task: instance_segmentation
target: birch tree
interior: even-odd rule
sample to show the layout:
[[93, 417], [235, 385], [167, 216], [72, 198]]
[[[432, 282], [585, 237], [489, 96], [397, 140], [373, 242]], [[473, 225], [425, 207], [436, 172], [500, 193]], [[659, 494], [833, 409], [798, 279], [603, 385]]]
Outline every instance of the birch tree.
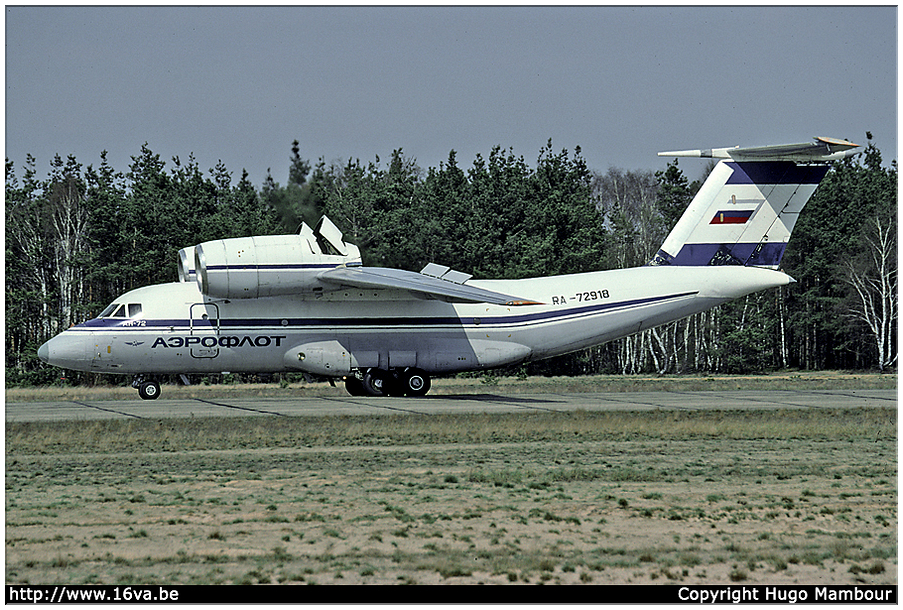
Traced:
[[854, 304], [850, 308], [850, 315], [865, 324], [870, 331], [877, 353], [877, 367], [883, 371], [895, 365], [897, 359], [896, 342], [898, 303], [897, 261], [896, 256], [897, 246], [896, 227], [891, 218], [879, 215], [868, 222], [868, 229], [864, 237], [865, 248], [861, 256], [847, 262], [845, 279], [855, 292]]
[[58, 154], [51, 164], [51, 174], [48, 192], [50, 240], [53, 259], [51, 267], [55, 276], [54, 282], [58, 291], [59, 328], [67, 328], [78, 321], [73, 311], [79, 304], [85, 291], [85, 270], [88, 245], [88, 213], [85, 203], [85, 183], [82, 176], [81, 165], [77, 163], [74, 156], [69, 156], [65, 166]]

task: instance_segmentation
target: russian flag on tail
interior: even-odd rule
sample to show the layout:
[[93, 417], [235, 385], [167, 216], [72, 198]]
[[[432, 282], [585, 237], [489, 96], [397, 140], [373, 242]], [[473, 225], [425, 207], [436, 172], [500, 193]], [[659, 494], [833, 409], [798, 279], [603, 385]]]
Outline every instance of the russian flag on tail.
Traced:
[[747, 222], [753, 214], [754, 210], [748, 210], [744, 211], [740, 210], [729, 210], [725, 211], [718, 211], [709, 224], [743, 224]]

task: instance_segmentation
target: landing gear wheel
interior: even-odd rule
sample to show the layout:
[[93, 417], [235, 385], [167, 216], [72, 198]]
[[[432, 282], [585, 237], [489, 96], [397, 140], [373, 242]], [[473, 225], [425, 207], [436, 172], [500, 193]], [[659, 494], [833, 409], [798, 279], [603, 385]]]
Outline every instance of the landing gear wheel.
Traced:
[[374, 396], [386, 396], [391, 380], [388, 373], [377, 368], [370, 368], [364, 375], [362, 383], [363, 390], [367, 395]]
[[145, 400], [152, 400], [158, 398], [160, 394], [160, 386], [158, 382], [154, 381], [148, 381], [142, 383], [138, 388], [138, 392], [140, 397]]
[[350, 376], [345, 378], [345, 385], [346, 389], [350, 395], [355, 396], [362, 396], [366, 395], [362, 381], [356, 377]]
[[408, 369], [402, 373], [400, 380], [403, 386], [404, 393], [408, 396], [424, 396], [431, 389], [431, 381], [429, 376], [423, 371], [419, 369]]

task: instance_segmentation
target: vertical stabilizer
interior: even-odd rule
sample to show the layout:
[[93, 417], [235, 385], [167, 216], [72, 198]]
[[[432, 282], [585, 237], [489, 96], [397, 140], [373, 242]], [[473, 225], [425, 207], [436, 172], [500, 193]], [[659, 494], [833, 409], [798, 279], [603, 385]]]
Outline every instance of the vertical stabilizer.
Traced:
[[800, 213], [829, 169], [825, 162], [852, 154], [857, 145], [841, 140], [818, 138], [814, 143], [767, 147], [703, 150], [658, 153], [662, 156], [689, 156], [721, 159], [711, 173], [650, 264], [687, 266], [736, 265], [777, 268]]

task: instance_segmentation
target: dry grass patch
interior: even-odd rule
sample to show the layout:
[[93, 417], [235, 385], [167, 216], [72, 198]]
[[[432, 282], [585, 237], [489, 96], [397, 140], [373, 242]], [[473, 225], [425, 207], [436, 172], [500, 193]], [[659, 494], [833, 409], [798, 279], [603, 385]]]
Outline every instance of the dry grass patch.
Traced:
[[6, 425], [6, 581], [12, 583], [481, 583], [828, 583], [897, 583], [896, 411], [892, 409], [797, 409], [717, 412], [623, 412], [295, 418], [282, 417], [33, 423]]

